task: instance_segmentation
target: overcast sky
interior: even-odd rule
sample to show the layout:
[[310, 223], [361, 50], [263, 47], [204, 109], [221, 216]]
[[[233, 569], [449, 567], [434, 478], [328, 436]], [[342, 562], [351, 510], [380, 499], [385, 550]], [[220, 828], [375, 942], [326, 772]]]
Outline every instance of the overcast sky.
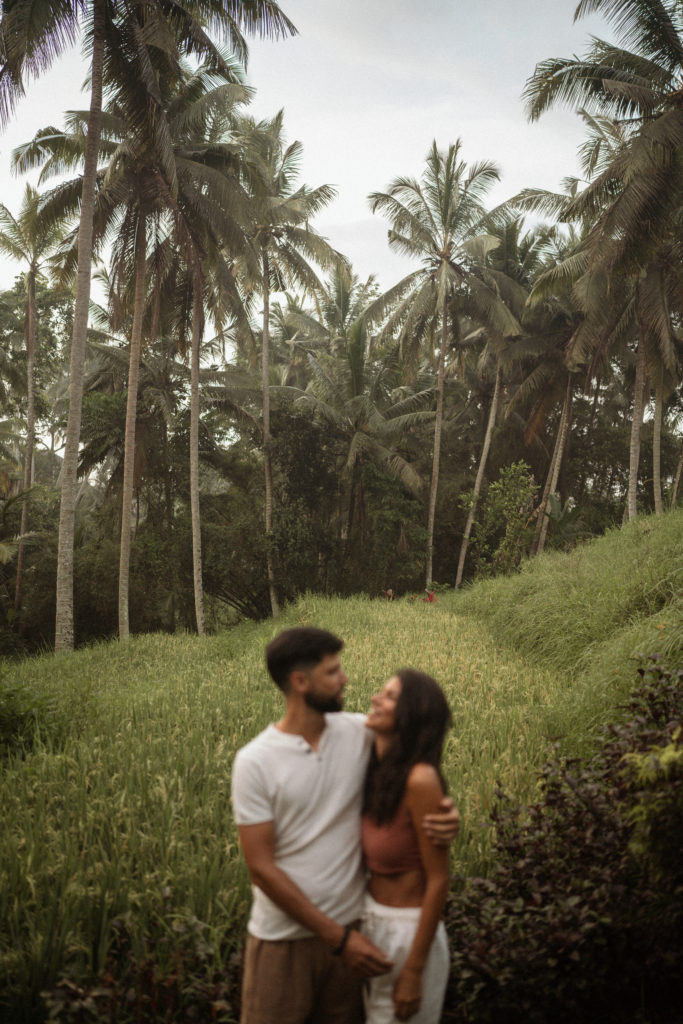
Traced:
[[[375, 272], [386, 289], [412, 266], [389, 251], [386, 240], [387, 222], [369, 212], [367, 193], [384, 190], [397, 175], [419, 175], [433, 138], [443, 148], [461, 137], [467, 162], [490, 158], [500, 166], [501, 182], [490, 192], [491, 206], [529, 185], [558, 190], [564, 175], [578, 173], [576, 150], [582, 138], [582, 124], [574, 113], [558, 108], [531, 125], [527, 122], [521, 96], [527, 78], [541, 59], [583, 52], [590, 35], [611, 36], [603, 20], [595, 17], [572, 23], [577, 0], [420, 0], [282, 0], [281, 6], [297, 26], [299, 36], [276, 42], [251, 41], [248, 80], [258, 90], [250, 110], [256, 117], [267, 117], [284, 107], [287, 138], [303, 142], [302, 180], [312, 186], [328, 183], [337, 187], [339, 196], [315, 224], [349, 258], [362, 279]], [[88, 107], [88, 95], [80, 91], [87, 70], [77, 49], [34, 84], [0, 139], [0, 200], [16, 214], [25, 185], [8, 171], [10, 150], [47, 124], [61, 124], [63, 111]], [[5, 261], [0, 261], [0, 287], [9, 287], [17, 270]]]

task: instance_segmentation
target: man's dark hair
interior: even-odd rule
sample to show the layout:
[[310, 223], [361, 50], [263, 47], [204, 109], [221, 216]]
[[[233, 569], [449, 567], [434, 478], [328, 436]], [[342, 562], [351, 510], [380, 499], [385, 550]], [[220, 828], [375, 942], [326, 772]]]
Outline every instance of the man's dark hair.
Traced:
[[331, 632], [313, 627], [297, 627], [283, 631], [266, 646], [266, 661], [269, 674], [277, 685], [283, 690], [287, 689], [289, 677], [292, 671], [311, 668], [319, 663], [327, 654], [335, 654], [342, 649], [345, 642]]

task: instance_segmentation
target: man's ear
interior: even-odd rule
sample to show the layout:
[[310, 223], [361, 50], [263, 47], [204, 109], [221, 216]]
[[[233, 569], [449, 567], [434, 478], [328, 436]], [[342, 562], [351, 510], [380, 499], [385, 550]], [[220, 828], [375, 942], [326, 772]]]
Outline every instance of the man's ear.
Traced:
[[307, 691], [309, 682], [309, 673], [304, 669], [295, 669], [289, 674], [288, 694], [302, 694]]

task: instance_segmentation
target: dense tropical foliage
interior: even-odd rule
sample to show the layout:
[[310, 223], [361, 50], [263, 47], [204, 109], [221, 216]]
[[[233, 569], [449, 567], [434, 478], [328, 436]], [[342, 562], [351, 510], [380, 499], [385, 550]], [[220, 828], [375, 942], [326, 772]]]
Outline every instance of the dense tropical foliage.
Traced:
[[[548, 546], [564, 548], [645, 511], [663, 512], [678, 501], [682, 465], [681, 324], [683, 305], [681, 193], [683, 24], [678, 6], [649, 0], [582, 0], [576, 15], [600, 11], [616, 28], [617, 44], [594, 39], [583, 57], [547, 59], [530, 75], [526, 92], [529, 116], [537, 119], [552, 103], [570, 103], [584, 120], [583, 173], [557, 194], [529, 188], [493, 210], [485, 202], [498, 170], [489, 158], [466, 165], [460, 141], [430, 147], [421, 177], [369, 183], [371, 207], [390, 221], [388, 244], [415, 259], [415, 271], [382, 293], [372, 279], [362, 283], [311, 223], [335, 192], [328, 184], [310, 188], [297, 178], [301, 143], [286, 144], [284, 112], [260, 122], [248, 117], [244, 31], [282, 35], [295, 29], [272, 0], [132, 5], [90, 4], [6, 5], [0, 23], [0, 116], [10, 118], [31, 77], [49, 66], [87, 16], [86, 48], [92, 63], [90, 112], [73, 112], [63, 128], [47, 127], [13, 154], [17, 170], [41, 168], [41, 192], [28, 189], [20, 212], [0, 207], [0, 243], [23, 275], [0, 298], [0, 648], [5, 653], [150, 630], [213, 629], [238, 617], [265, 617], [302, 593], [418, 593], [511, 569]], [[93, 258], [103, 304], [89, 302]]]

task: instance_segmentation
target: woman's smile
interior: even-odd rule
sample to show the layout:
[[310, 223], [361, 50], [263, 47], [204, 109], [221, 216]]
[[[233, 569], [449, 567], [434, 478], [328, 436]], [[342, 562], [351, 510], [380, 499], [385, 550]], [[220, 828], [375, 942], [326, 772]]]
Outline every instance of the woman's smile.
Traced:
[[396, 708], [401, 692], [401, 681], [394, 675], [384, 686], [380, 692], [371, 698], [371, 709], [366, 720], [367, 727], [376, 731], [393, 732], [395, 727], [395, 716]]

